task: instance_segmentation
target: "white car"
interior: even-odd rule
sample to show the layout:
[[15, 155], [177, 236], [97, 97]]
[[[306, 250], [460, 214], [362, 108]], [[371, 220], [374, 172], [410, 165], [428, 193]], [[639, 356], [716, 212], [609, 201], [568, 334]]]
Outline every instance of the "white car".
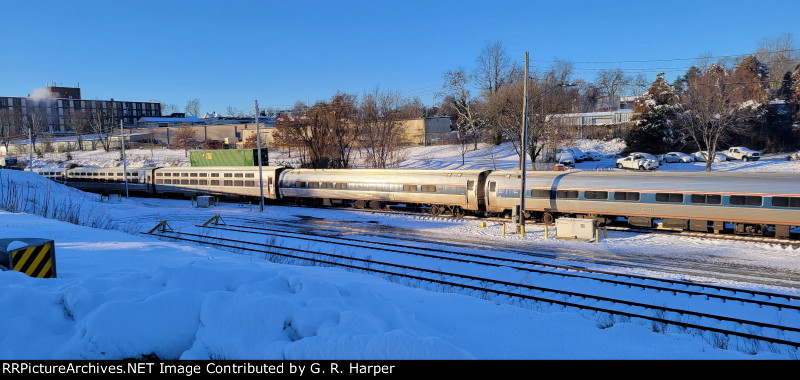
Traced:
[[[699, 162], [706, 162], [708, 155], [708, 151], [699, 151], [692, 154], [692, 156], [695, 160]], [[716, 152], [715, 155], [714, 162], [724, 162], [730, 160], [725, 154], [720, 152]]]
[[745, 147], [730, 147], [725, 153], [731, 160], [735, 159], [745, 161], [758, 161], [761, 157], [760, 152], [751, 150]]
[[589, 160], [589, 156], [577, 147], [572, 147], [574, 148], [568, 148], [567, 150], [571, 152], [576, 161], [576, 162], [580, 162], [584, 161]]
[[628, 155], [638, 159], [646, 159], [654, 161], [659, 167], [661, 163], [661, 160], [657, 157], [653, 155], [648, 153], [638, 152], [633, 152]]
[[795, 161], [800, 160], [800, 151], [799, 151], [789, 155], [787, 158], [788, 161]]
[[687, 154], [680, 152], [670, 152], [663, 155], [662, 162], [673, 163], [689, 163], [695, 161], [693, 157]]
[[598, 152], [592, 151], [587, 151], [586, 154], [588, 156], [588, 160], [597, 161], [603, 160], [604, 156]]
[[575, 165], [575, 160], [573, 156], [570, 152], [565, 151], [558, 154], [558, 163], [567, 166], [571, 166], [571, 167]]
[[658, 161], [656, 160], [631, 155], [627, 157], [621, 158], [617, 160], [616, 167], [620, 169], [627, 169], [650, 170], [654, 170], [659, 167]]

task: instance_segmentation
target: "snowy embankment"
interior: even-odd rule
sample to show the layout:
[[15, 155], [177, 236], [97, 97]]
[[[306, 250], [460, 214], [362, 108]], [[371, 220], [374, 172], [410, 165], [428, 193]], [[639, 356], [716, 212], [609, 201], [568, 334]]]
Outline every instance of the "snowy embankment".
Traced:
[[[243, 256], [210, 248], [184, 245], [116, 232], [77, 226], [36, 216], [2, 212], [0, 216], [0, 228], [6, 236], [46, 236], [56, 240], [58, 279], [35, 279], [16, 272], [0, 272], [0, 323], [10, 328], [0, 335], [0, 359], [82, 358], [86, 359], [135, 358], [154, 354], [163, 359], [282, 359], [517, 358], [753, 358], [739, 351], [713, 349], [702, 337], [681, 333], [657, 334], [640, 324], [623, 322], [601, 330], [598, 320], [572, 312], [542, 314], [528, 308], [500, 305], [473, 297], [424, 291], [387, 282], [381, 279], [334, 268], [303, 267], [274, 264], [256, 256]], [[755, 357], [776, 358], [781, 356], [765, 353]]]

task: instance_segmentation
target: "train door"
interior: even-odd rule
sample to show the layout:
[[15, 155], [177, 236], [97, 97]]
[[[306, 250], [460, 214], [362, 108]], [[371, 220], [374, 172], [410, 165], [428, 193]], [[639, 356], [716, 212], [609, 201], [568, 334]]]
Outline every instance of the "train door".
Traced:
[[485, 202], [487, 210], [489, 210], [494, 206], [494, 202], [493, 195], [495, 194], [496, 188], [496, 182], [494, 181], [489, 181], [487, 184], [488, 190], [488, 194], [485, 195], [486, 202]]
[[466, 189], [467, 187], [467, 193], [466, 202], [468, 206], [475, 204], [476, 198], [477, 200], [475, 185], [475, 180], [469, 180], [468, 179]]

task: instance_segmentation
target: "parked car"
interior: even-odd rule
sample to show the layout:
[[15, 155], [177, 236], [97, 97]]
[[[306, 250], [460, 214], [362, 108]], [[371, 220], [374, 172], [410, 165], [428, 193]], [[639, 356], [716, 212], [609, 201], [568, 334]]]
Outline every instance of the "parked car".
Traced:
[[[696, 161], [701, 162], [706, 162], [708, 155], [708, 151], [699, 151], [692, 154], [692, 156]], [[725, 154], [720, 152], [715, 152], [714, 162], [722, 162], [729, 161], [729, 158]]]
[[654, 170], [658, 168], [659, 164], [657, 160], [643, 157], [644, 156], [638, 156], [630, 155], [630, 156], [618, 159], [616, 164], [617, 168], [622, 169]]
[[653, 155], [648, 153], [638, 152], [633, 152], [628, 155], [638, 159], [648, 159], [654, 161], [659, 167], [661, 163], [661, 160], [657, 157]]
[[662, 162], [673, 163], [689, 163], [695, 161], [693, 157], [687, 154], [680, 152], [671, 152], [664, 154], [662, 158]]
[[787, 158], [788, 161], [795, 161], [800, 160], [800, 151], [799, 151], [789, 155]]
[[589, 160], [589, 156], [577, 147], [572, 147], [574, 148], [568, 148], [568, 149], [572, 154], [575, 159], [576, 162], [580, 162], [584, 161]]
[[595, 161], [599, 161], [603, 159], [604, 157], [605, 156], [599, 153], [600, 152], [591, 151], [587, 151], [586, 154], [587, 155], [589, 160]]
[[577, 148], [558, 148], [553, 152], [548, 154], [546, 161], [551, 162], [560, 162], [562, 159], [562, 155], [567, 154], [573, 163], [585, 161], [588, 156]]
[[571, 167], [575, 165], [575, 160], [573, 156], [570, 152], [566, 151], [559, 153], [559, 156], [558, 163], [565, 166], [569, 166]]
[[731, 159], [743, 160], [744, 162], [751, 161], [758, 161], [761, 156], [760, 152], [751, 150], [751, 149], [744, 147], [731, 147], [724, 153]]

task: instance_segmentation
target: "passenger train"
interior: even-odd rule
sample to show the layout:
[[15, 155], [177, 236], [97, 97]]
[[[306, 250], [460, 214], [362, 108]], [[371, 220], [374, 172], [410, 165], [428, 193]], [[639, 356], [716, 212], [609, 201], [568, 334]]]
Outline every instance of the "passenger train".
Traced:
[[[559, 216], [597, 219], [601, 224], [623, 222], [640, 227], [654, 227], [658, 222], [662, 227], [703, 232], [732, 232], [738, 234], [798, 237], [791, 231], [800, 225], [800, 177], [786, 174], [730, 173], [705, 173], [547, 172], [527, 172], [525, 214], [550, 225]], [[283, 167], [263, 167], [264, 198], [272, 202], [280, 201], [322, 206], [352, 206], [358, 208], [383, 208], [392, 204], [427, 210], [434, 215], [449, 214], [460, 217], [467, 213], [478, 215], [506, 215], [520, 203], [520, 171], [456, 170], [295, 169]], [[205, 194], [227, 197], [260, 197], [258, 167], [162, 167], [158, 168], [128, 168], [129, 191], [136, 193], [187, 196]], [[37, 169], [38, 174], [83, 190], [108, 193], [124, 191], [123, 168], [79, 168], [70, 169]]]

